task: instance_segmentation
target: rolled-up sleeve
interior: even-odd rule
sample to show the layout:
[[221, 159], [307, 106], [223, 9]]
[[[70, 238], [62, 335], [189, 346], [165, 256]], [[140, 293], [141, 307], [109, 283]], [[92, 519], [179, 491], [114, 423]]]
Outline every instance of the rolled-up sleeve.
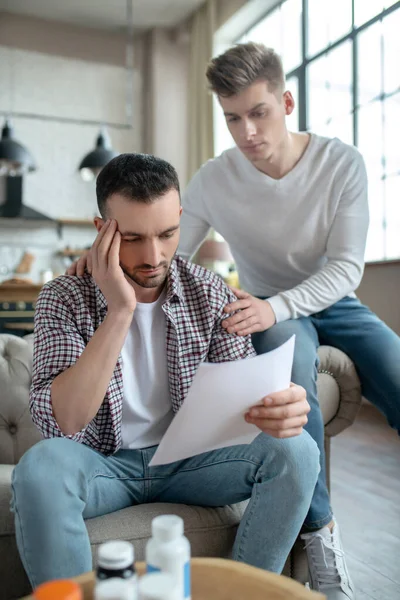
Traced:
[[73, 311], [69, 308], [67, 298], [61, 298], [50, 282], [43, 288], [39, 296], [35, 313], [32, 382], [30, 392], [30, 409], [33, 421], [45, 438], [56, 437], [65, 437], [80, 442], [84, 440], [86, 428], [72, 435], [64, 436], [53, 414], [51, 395], [51, 387], [55, 378], [77, 362], [86, 345], [78, 330]]

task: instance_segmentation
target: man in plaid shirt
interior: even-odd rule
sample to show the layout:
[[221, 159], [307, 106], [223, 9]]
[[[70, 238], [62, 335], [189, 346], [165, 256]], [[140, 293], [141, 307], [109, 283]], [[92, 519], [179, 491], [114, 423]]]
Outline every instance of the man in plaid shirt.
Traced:
[[172, 502], [218, 507], [251, 499], [236, 535], [233, 558], [280, 573], [308, 510], [320, 467], [317, 446], [303, 429], [309, 409], [304, 390], [297, 385], [259, 401], [243, 418], [259, 427], [261, 433], [252, 444], [223, 448], [168, 465], [152, 467], [147, 466], [172, 419], [181, 406], [201, 361], [219, 362], [243, 359], [255, 355], [250, 338], [230, 335], [221, 325], [226, 304], [234, 300], [233, 294], [218, 276], [175, 256], [179, 238], [180, 204], [179, 183], [175, 170], [167, 162], [148, 155], [125, 154], [113, 159], [99, 174], [96, 191], [101, 218], [94, 219], [98, 234], [88, 257], [88, 272], [81, 277], [63, 276], [47, 284], [41, 292], [36, 309], [33, 375], [30, 404], [33, 419], [46, 438], [26, 453], [13, 473], [13, 500], [18, 548], [32, 587], [50, 579], [76, 576], [93, 568], [90, 543], [84, 519], [103, 515], [132, 505], [153, 502]]

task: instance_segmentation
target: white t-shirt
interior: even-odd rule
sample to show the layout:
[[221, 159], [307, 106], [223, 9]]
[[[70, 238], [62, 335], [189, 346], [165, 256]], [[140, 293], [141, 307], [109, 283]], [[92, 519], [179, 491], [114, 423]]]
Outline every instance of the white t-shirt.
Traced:
[[157, 445], [161, 439], [172, 420], [173, 414], [170, 396], [165, 346], [166, 336], [166, 319], [162, 307], [165, 296], [164, 292], [156, 302], [150, 303], [137, 303], [130, 328], [121, 352], [124, 395], [122, 418], [122, 448], [137, 449]]
[[278, 321], [310, 315], [327, 308], [347, 295], [351, 295], [360, 283], [363, 271], [365, 246], [368, 224], [367, 178], [363, 160], [357, 149], [336, 139], [330, 139], [312, 134], [308, 145], [301, 159], [287, 175], [277, 180], [259, 171], [236, 147], [226, 151], [220, 156], [207, 162], [192, 179], [183, 196], [183, 211], [181, 223], [181, 238], [178, 252], [184, 258], [190, 258], [204, 239], [211, 227], [221, 234], [229, 244], [238, 269], [241, 287], [255, 296], [268, 297]]

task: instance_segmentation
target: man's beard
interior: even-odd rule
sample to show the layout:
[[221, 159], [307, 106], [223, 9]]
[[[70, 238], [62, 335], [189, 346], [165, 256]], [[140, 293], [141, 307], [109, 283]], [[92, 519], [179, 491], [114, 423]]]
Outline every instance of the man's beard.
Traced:
[[[152, 276], [146, 276], [145, 274], [137, 273], [137, 269], [131, 272], [121, 265], [122, 270], [129, 279], [141, 287], [146, 288], [154, 288], [159, 287], [164, 284], [167, 278], [169, 267], [162, 264], [158, 266], [163, 267], [163, 269], [159, 274]], [[142, 265], [141, 269], [148, 269], [151, 267], [148, 265]]]
[[[145, 288], [154, 288], [161, 287], [165, 282], [167, 278], [170, 265], [172, 260], [168, 263], [167, 261], [163, 261], [156, 267], [148, 264], [144, 264], [139, 266], [132, 270], [128, 269], [121, 264], [121, 267], [126, 276], [132, 281], [139, 286]], [[140, 273], [137, 271], [149, 269], [154, 269], [162, 268], [158, 274], [151, 276], [147, 276], [142, 273]]]
[[[150, 288], [155, 288], [163, 286], [168, 276], [169, 269], [177, 253], [177, 249], [176, 249], [170, 261], [162, 261], [156, 266], [147, 264], [143, 264], [132, 269], [129, 269], [120, 263], [122, 270], [129, 279], [141, 287], [149, 289]], [[163, 267], [163, 270], [159, 272], [161, 273], [154, 276], [146, 277], [146, 276], [137, 272], [140, 270], [153, 269]]]

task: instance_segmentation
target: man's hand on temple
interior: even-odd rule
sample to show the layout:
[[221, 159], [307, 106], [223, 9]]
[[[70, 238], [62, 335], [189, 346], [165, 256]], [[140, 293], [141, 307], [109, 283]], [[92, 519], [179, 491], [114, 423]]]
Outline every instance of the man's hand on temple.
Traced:
[[245, 416], [245, 420], [249, 423], [256, 425], [261, 431], [276, 438], [287, 438], [301, 435], [304, 425], [308, 422], [307, 415], [311, 409], [306, 397], [306, 391], [300, 386], [291, 383], [290, 388], [282, 391], [271, 394], [267, 397], [262, 399], [261, 404], [251, 408]]
[[94, 243], [88, 254], [88, 264], [90, 255], [91, 274], [93, 278], [105, 297], [108, 305], [108, 314], [114, 312], [125, 311], [133, 313], [136, 307], [136, 296], [133, 286], [128, 282], [124, 273], [119, 263], [119, 253], [121, 240], [121, 236], [117, 228], [117, 224], [115, 220], [107, 220], [98, 234]]
[[227, 313], [231, 313], [238, 311], [233, 315], [222, 322], [222, 326], [230, 333], [235, 333], [240, 336], [243, 336], [268, 329], [274, 325], [276, 321], [276, 317], [272, 308], [268, 301], [259, 299], [242, 290], [232, 287], [230, 288], [239, 300], [227, 305], [223, 310]]

